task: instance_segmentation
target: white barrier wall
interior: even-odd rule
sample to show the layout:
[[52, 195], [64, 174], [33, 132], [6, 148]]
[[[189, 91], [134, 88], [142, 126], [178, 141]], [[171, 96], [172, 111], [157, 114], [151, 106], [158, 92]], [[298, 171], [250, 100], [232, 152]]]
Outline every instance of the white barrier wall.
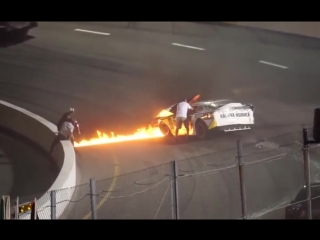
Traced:
[[[0, 101], [0, 125], [16, 132], [24, 136], [40, 146], [48, 153], [57, 131], [57, 127], [43, 118], [24, 109], [4, 101]], [[60, 143], [56, 146], [53, 154], [53, 158], [60, 170], [59, 174], [56, 180], [48, 191], [68, 188], [72, 188], [68, 192], [68, 194], [63, 194], [63, 196], [59, 196], [59, 202], [64, 202], [57, 205], [57, 219], [62, 214], [68, 205], [68, 201], [71, 197], [73, 193], [73, 188], [76, 183], [76, 161], [74, 149], [70, 141], [60, 141]], [[46, 219], [50, 218], [50, 195], [47, 193], [37, 201], [40, 219]], [[21, 217], [24, 219], [30, 218], [26, 213], [26, 216]]]

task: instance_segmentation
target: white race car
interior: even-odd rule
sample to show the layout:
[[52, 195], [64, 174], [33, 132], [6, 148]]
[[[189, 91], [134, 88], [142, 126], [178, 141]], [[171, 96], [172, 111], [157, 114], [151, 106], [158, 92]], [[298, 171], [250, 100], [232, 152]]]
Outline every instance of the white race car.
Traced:
[[[195, 109], [193, 110], [189, 110], [188, 114], [189, 122], [189, 134], [194, 135], [201, 139], [205, 138], [209, 130], [215, 129], [219, 129], [226, 132], [231, 131], [247, 130], [252, 128], [249, 127], [254, 124], [254, 106], [251, 104], [235, 103], [228, 100], [216, 100], [198, 101], [200, 94], [188, 99], [189, 104]], [[177, 103], [159, 113], [159, 114], [156, 118], [157, 124], [161, 131], [166, 136], [171, 136], [175, 134], [176, 124], [175, 116]], [[186, 134], [186, 130], [183, 125], [178, 134], [180, 135]]]

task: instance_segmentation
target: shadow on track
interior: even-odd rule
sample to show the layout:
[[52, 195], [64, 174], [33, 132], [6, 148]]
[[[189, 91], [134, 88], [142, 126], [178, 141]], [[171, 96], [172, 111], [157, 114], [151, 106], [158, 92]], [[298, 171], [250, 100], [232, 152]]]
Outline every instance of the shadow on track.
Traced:
[[173, 137], [168, 137], [162, 142], [165, 144], [171, 144], [178, 145], [187, 144], [195, 142], [204, 142], [211, 141], [215, 139], [220, 139], [227, 135], [228, 133], [229, 137], [231, 136], [236, 139], [237, 133], [238, 132], [226, 133], [220, 130], [212, 130], [208, 132], [206, 137], [202, 139], [200, 139], [196, 136], [193, 135], [188, 138], [186, 136], [182, 135], [178, 136], [177, 141], [178, 142], [175, 142]]
[[200, 139], [196, 136], [192, 135], [188, 138], [184, 135], [179, 135], [176, 142], [173, 136], [149, 139], [144, 139], [132, 141], [129, 141], [126, 143], [131, 144], [138, 144], [151, 143], [155, 145], [187, 145], [191, 143], [203, 143], [214, 140], [215, 139], [220, 139], [227, 136], [236, 139], [240, 139], [239, 132], [232, 132], [226, 133], [220, 130], [211, 130], [213, 131], [209, 131], [207, 137], [203, 139]]
[[[37, 198], [43, 195], [51, 186], [56, 179], [60, 171], [51, 158], [49, 154], [35, 143], [23, 136], [7, 128], [0, 126], [0, 137], [1, 147], [8, 160], [6, 161], [2, 160], [0, 155], [0, 164], [4, 163], [9, 166], [4, 169], [2, 165], [2, 170], [0, 178], [0, 184], [2, 188], [0, 195], [7, 194], [13, 199], [19, 196], [21, 202], [27, 202], [37, 197]], [[12, 183], [4, 189], [3, 184], [9, 181], [12, 177]], [[12, 172], [4, 172], [5, 169], [12, 169]]]
[[38, 26], [37, 23], [34, 23], [27, 26], [25, 26], [21, 28], [14, 28], [8, 31], [5, 29], [0, 28], [0, 48], [5, 48], [19, 44], [20, 44], [36, 37], [29, 35], [28, 34], [29, 30]]

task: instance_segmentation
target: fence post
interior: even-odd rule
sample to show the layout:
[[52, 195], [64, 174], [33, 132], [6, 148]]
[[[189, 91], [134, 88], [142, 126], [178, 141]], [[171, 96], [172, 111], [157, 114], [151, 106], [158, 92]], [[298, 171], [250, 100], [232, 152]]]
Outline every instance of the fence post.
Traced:
[[179, 207], [178, 188], [178, 183], [177, 179], [178, 175], [178, 169], [176, 161], [172, 161], [171, 164], [171, 174], [172, 178], [171, 185], [172, 206], [172, 219], [174, 219], [178, 220], [179, 218]]
[[10, 201], [11, 203], [10, 198], [10, 196], [5, 196], [4, 198], [5, 202], [4, 200], [5, 207], [4, 205], [5, 209], [4, 207], [5, 211], [5, 219], [7, 220], [11, 219], [11, 206]]
[[32, 204], [31, 212], [30, 217], [31, 220], [38, 220], [38, 213], [37, 215], [38, 208], [37, 203], [37, 199], [35, 198]]
[[5, 220], [5, 203], [4, 196], [1, 196], [0, 203], [0, 220]]
[[307, 215], [308, 219], [312, 219], [312, 205], [311, 198], [312, 200], [311, 189], [311, 179], [310, 174], [311, 176], [310, 169], [310, 160], [309, 151], [308, 146], [309, 148], [308, 134], [308, 130], [305, 128], [303, 128], [303, 146], [304, 164], [304, 173], [305, 181], [307, 196]]
[[16, 202], [15, 205], [16, 203], [15, 208], [15, 219], [19, 219], [19, 197], [16, 198]]
[[0, 212], [1, 214], [0, 219], [2, 220], [6, 220], [11, 219], [10, 202], [10, 196], [6, 195], [4, 196], [2, 196], [0, 200]]
[[94, 179], [90, 179], [90, 191], [91, 205], [92, 219], [97, 219], [97, 212], [96, 195], [96, 183]]
[[247, 213], [246, 196], [245, 187], [244, 174], [244, 170], [243, 153], [242, 142], [243, 141], [239, 140], [237, 142], [237, 155], [239, 167], [239, 172], [240, 188], [241, 200], [242, 214], [242, 218], [245, 219], [247, 218]]
[[51, 220], [57, 219], [56, 218], [56, 190], [52, 190], [50, 193], [51, 211]]

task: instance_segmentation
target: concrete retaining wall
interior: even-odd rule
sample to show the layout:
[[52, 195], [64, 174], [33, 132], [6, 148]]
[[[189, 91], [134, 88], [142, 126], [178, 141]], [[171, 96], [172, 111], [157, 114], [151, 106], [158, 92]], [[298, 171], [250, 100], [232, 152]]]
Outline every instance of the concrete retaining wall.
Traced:
[[268, 30], [277, 31], [279, 32], [295, 34], [309, 37], [320, 38], [320, 22], [225, 22], [225, 23], [243, 26], [258, 28]]
[[[49, 152], [53, 140], [56, 135], [57, 127], [43, 118], [24, 109], [4, 101], [0, 101], [0, 125], [16, 132], [26, 137], [38, 145], [46, 151]], [[53, 158], [60, 170], [59, 174], [56, 180], [48, 191], [68, 188], [72, 189], [66, 189], [68, 194], [61, 194], [58, 202], [64, 202], [57, 205], [57, 218], [63, 213], [68, 204], [66, 200], [70, 199], [74, 191], [72, 187], [74, 187], [76, 183], [76, 168], [75, 151], [70, 141], [61, 141], [55, 148], [53, 155]], [[46, 219], [50, 218], [50, 197], [49, 193], [47, 193], [37, 201], [40, 219]], [[30, 218], [27, 213], [22, 219]]]

